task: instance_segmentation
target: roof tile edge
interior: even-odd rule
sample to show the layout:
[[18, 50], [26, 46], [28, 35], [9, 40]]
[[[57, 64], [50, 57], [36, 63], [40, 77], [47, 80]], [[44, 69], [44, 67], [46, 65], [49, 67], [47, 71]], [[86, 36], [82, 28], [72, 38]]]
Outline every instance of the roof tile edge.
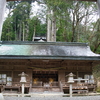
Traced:
[[74, 42], [40, 42], [26, 41], [3, 41], [2, 40], [1, 45], [71, 45], [75, 46], [73, 45], [78, 46], [88, 46], [88, 43]]

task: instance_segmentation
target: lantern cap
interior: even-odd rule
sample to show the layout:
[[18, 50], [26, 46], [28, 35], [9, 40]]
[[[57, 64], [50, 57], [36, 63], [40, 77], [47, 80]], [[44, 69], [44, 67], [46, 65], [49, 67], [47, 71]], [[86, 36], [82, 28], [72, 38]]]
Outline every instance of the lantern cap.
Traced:
[[18, 75], [21, 76], [25, 76], [23, 77], [28, 76], [28, 75], [23, 72], [20, 74]]
[[71, 72], [71, 74], [70, 72], [67, 76], [66, 74], [66, 77], [73, 77], [77, 75], [75, 75]]

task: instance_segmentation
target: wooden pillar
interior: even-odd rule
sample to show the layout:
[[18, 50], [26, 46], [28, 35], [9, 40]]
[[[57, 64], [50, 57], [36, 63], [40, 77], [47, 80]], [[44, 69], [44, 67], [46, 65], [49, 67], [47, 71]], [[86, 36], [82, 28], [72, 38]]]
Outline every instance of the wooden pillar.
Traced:
[[32, 70], [27, 69], [26, 71], [27, 75], [28, 73], [27, 82], [31, 82], [32, 80]]
[[65, 70], [59, 70], [58, 73], [58, 81], [61, 82], [59, 81], [64, 82], [65, 82]]
[[30, 84], [29, 92], [33, 91], [32, 90], [32, 80], [33, 82], [32, 74], [32, 70], [31, 69], [27, 69], [26, 71], [27, 75], [28, 73], [27, 82], [31, 83]]
[[0, 42], [1, 40], [2, 28], [3, 25], [4, 15], [5, 10], [6, 6], [6, 0], [0, 0]]
[[77, 67], [76, 78], [80, 77], [79, 76], [78, 65]]
[[98, 9], [99, 17], [100, 19], [100, 0], [97, 0]]
[[12, 84], [14, 81], [14, 65], [12, 68], [12, 76], [11, 74], [12, 80]]

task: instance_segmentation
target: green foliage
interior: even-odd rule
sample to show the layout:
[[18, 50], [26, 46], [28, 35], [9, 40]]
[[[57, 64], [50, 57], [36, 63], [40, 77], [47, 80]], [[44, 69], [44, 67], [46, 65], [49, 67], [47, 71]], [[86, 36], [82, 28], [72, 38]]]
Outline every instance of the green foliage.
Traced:
[[47, 35], [46, 34], [46, 24], [42, 24], [40, 20], [35, 16], [27, 21], [30, 21], [28, 22], [29, 24], [29, 35], [28, 40], [31, 41], [32, 41], [33, 35], [35, 30], [35, 36], [41, 36], [39, 37]]
[[[30, 18], [31, 10], [31, 4], [27, 2], [19, 2], [13, 3], [15, 2], [9, 2], [7, 6], [7, 8], [11, 9], [10, 10], [8, 18], [5, 20], [2, 34], [2, 40], [5, 41], [5, 40], [7, 41], [11, 41], [15, 40], [20, 41], [25, 40], [32, 41], [32, 36], [33, 38], [34, 31], [36, 31], [35, 34], [40, 36], [45, 35], [46, 31], [46, 24], [42, 24], [40, 20], [37, 16], [35, 16], [32, 18]], [[13, 5], [14, 3], [14, 7]], [[12, 9], [14, 10], [11, 10]]]
[[97, 22], [93, 23], [92, 22], [93, 27], [93, 31], [90, 33], [92, 33], [89, 39], [90, 41], [90, 43], [92, 50], [93, 51], [100, 54], [100, 19], [98, 19]]
[[13, 28], [13, 22], [11, 17], [8, 17], [5, 21], [3, 25], [3, 29], [2, 38], [3, 41], [11, 41], [15, 39], [15, 36]]
[[100, 93], [100, 86], [99, 88], [98, 86], [96, 91]]
[[99, 78], [100, 76], [100, 65], [98, 65], [94, 67], [93, 68], [94, 77]]

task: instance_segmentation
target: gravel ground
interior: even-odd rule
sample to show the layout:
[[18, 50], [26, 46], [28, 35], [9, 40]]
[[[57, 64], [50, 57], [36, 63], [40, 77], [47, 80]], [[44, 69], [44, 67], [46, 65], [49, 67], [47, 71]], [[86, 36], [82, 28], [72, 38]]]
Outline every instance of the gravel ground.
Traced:
[[45, 96], [43, 97], [4, 97], [5, 100], [100, 100], [100, 96], [85, 96], [71, 97], [66, 97], [52, 96], [48, 96], [50, 97]]

